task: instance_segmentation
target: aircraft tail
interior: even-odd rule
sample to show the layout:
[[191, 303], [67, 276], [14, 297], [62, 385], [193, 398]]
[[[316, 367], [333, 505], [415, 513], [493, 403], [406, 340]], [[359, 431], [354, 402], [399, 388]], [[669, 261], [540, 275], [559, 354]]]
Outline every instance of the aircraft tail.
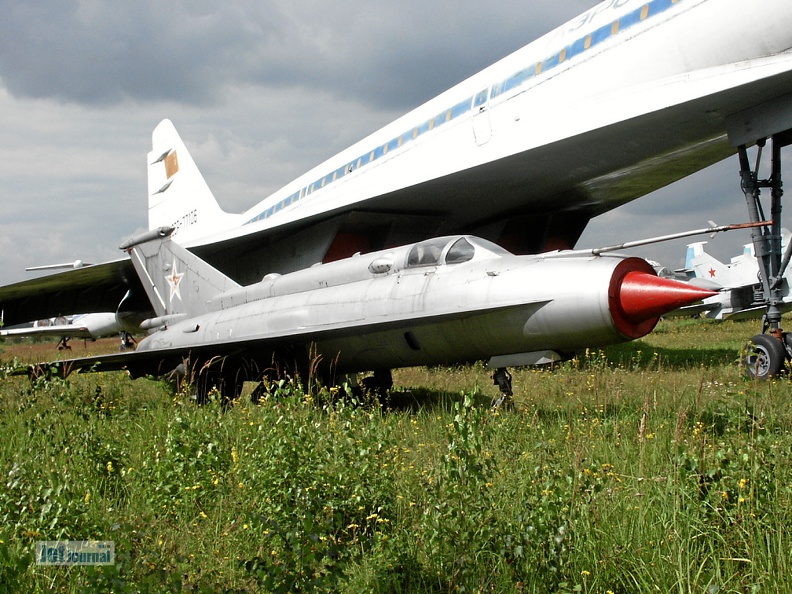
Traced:
[[731, 273], [729, 267], [704, 251], [704, 245], [708, 242], [698, 242], [687, 245], [687, 251], [685, 268], [694, 272], [696, 278], [704, 279], [708, 281], [716, 283], [721, 286], [729, 286]]
[[237, 283], [172, 240], [173, 228], [161, 228], [146, 233], [120, 246], [129, 253], [134, 266], [158, 317], [190, 317], [218, 309], [219, 305], [213, 305], [212, 300], [224, 292], [241, 287]]
[[174, 227], [173, 238], [180, 244], [211, 235], [240, 224], [242, 216], [225, 212], [220, 207], [171, 121], [164, 119], [154, 130], [152, 136], [152, 151], [148, 153], [149, 230], [154, 230], [163, 227]]

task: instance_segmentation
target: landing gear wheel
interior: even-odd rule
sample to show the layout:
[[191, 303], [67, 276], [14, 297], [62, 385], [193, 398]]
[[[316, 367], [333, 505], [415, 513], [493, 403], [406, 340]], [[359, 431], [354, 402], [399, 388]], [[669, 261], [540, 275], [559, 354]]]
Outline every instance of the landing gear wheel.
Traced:
[[379, 369], [374, 371], [373, 375], [365, 378], [361, 381], [364, 391], [376, 396], [380, 404], [387, 407], [391, 404], [390, 399], [390, 391], [393, 386], [392, 374], [390, 369]]
[[498, 368], [493, 374], [493, 383], [499, 387], [500, 391], [499, 396], [492, 401], [492, 408], [498, 408], [502, 407], [507, 408], [514, 408], [512, 385], [512, 376], [506, 368]]
[[781, 341], [767, 334], [760, 334], [753, 337], [747, 345], [742, 358], [742, 363], [748, 376], [753, 379], [764, 380], [778, 376], [783, 369], [786, 357], [786, 351]]

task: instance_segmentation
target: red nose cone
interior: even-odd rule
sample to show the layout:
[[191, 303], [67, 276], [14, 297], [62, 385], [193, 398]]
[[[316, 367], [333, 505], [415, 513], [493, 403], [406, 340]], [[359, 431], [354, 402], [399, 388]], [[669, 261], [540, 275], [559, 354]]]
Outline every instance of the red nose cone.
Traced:
[[619, 300], [622, 312], [629, 321], [636, 324], [646, 321], [656, 319], [662, 315], [680, 307], [687, 305], [716, 294], [717, 292], [693, 286], [687, 283], [665, 278], [658, 277], [652, 274], [638, 271], [627, 272], [622, 281], [619, 292]]

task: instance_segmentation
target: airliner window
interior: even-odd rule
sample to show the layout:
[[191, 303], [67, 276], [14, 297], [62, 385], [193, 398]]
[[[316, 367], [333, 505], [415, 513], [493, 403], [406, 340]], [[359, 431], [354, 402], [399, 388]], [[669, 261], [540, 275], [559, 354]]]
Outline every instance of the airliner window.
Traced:
[[448, 240], [447, 238], [442, 239], [437, 238], [417, 243], [411, 250], [408, 256], [407, 267], [429, 266], [436, 265], [439, 263], [442, 252]]
[[460, 238], [451, 246], [446, 255], [445, 260], [447, 264], [452, 264], [470, 261], [474, 257], [475, 249], [465, 238]]

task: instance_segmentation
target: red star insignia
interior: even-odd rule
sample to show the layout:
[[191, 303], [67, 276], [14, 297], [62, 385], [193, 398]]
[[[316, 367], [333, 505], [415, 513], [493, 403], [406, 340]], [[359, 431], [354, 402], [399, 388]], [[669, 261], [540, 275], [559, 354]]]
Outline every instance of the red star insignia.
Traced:
[[172, 303], [174, 295], [181, 300], [180, 289], [180, 283], [183, 277], [184, 277], [184, 273], [179, 273], [177, 270], [175, 259], [174, 261], [171, 274], [165, 277], [170, 287], [170, 291], [169, 302]]

